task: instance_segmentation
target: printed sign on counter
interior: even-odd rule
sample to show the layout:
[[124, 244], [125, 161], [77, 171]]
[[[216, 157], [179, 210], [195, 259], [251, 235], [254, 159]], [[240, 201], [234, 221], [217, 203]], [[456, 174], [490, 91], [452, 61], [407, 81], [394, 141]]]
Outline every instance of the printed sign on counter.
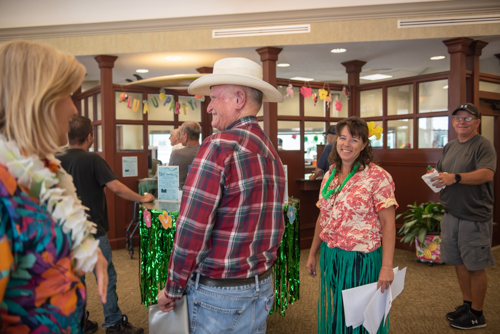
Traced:
[[180, 202], [179, 189], [179, 166], [158, 166], [158, 201]]

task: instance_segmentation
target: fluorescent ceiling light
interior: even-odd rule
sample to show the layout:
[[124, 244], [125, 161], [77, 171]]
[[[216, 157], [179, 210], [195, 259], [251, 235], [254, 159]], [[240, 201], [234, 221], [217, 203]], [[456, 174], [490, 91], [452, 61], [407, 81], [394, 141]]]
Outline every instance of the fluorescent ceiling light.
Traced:
[[377, 74], [372, 74], [374, 75], [369, 75], [361, 77], [360, 78], [360, 79], [369, 80], [373, 81], [378, 80], [390, 78], [392, 78], [392, 76], [391, 75]]
[[276, 65], [278, 66], [276, 67], [288, 67], [291, 65], [287, 63], [280, 63]]
[[434, 56], [429, 59], [433, 60], [441, 60], [445, 58], [445, 56]]
[[169, 60], [178, 60], [183, 59], [179, 56], [167, 56], [166, 59]]
[[345, 48], [334, 48], [336, 49], [332, 49], [331, 52], [332, 53], [343, 53], [347, 51]]
[[150, 71], [147, 69], [137, 69], [136, 72], [139, 73], [147, 73]]
[[290, 78], [290, 80], [305, 81], [312, 81], [315, 79], [311, 78], [297, 77], [292, 77], [294, 78]]

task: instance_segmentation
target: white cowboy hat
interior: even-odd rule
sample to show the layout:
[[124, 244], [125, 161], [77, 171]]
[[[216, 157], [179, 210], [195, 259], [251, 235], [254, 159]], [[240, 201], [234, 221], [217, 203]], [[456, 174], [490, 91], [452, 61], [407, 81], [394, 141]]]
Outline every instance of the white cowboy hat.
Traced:
[[189, 94], [196, 95], [210, 95], [210, 87], [217, 85], [238, 85], [245, 86], [257, 89], [263, 93], [263, 101], [270, 102], [283, 102], [283, 97], [279, 91], [273, 86], [263, 80], [263, 71], [260, 65], [246, 58], [225, 58], [214, 63], [213, 74], [203, 76], [192, 82], [188, 89]]

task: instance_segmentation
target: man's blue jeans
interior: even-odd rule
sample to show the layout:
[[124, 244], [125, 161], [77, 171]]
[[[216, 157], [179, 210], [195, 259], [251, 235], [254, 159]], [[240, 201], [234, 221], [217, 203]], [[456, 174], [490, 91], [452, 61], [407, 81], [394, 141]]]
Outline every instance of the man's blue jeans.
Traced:
[[[117, 275], [114, 266], [112, 262], [112, 253], [109, 241], [107, 235], [106, 235], [95, 238], [100, 241], [99, 246], [101, 250], [103, 255], [106, 259], [108, 263], [108, 278], [109, 278], [107, 290], [107, 304], [102, 304], [105, 320], [101, 326], [106, 328], [114, 325], [119, 322], [122, 318], [122, 313], [118, 305], [118, 296], [116, 292]], [[94, 273], [95, 276], [95, 270]]]
[[256, 284], [233, 287], [211, 287], [199, 284], [190, 279], [187, 288], [187, 297], [189, 313], [190, 329], [190, 334], [207, 334], [222, 333], [226, 334], [233, 333], [241, 334], [262, 333], [266, 333], [266, 321], [274, 300], [274, 296], [272, 274]]

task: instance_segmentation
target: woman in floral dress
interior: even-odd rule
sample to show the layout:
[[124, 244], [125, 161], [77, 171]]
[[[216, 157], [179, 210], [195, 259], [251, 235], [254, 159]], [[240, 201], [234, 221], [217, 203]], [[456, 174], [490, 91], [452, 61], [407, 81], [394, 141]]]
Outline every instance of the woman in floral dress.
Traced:
[[[321, 296], [318, 319], [318, 333], [368, 333], [362, 325], [355, 328], [345, 326], [345, 319], [342, 298], [342, 290], [376, 282], [383, 293], [393, 281], [393, 257], [395, 245], [395, 210], [398, 206], [394, 193], [395, 187], [391, 176], [383, 169], [373, 163], [373, 152], [369, 139], [369, 130], [367, 124], [359, 117], [351, 117], [337, 123], [336, 129], [339, 136], [329, 158], [333, 163], [323, 180], [317, 205], [321, 209], [316, 225], [314, 237], [306, 267], [310, 276], [316, 277], [316, 253], [321, 246], [320, 256]], [[388, 323], [381, 322], [378, 333], [387, 333], [389, 328]]]
[[85, 69], [74, 57], [38, 43], [22, 41], [14, 41], [0, 45], [0, 309], [0, 333], [81, 333], [86, 296], [85, 286], [80, 279], [81, 275], [95, 268], [99, 276], [98, 282], [101, 298], [105, 301], [107, 282], [106, 263], [92, 235], [94, 224], [88, 221], [84, 209], [77, 197], [71, 176], [61, 169], [54, 155], [66, 142], [70, 119], [78, 114], [70, 96], [81, 84], [85, 75]]

